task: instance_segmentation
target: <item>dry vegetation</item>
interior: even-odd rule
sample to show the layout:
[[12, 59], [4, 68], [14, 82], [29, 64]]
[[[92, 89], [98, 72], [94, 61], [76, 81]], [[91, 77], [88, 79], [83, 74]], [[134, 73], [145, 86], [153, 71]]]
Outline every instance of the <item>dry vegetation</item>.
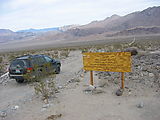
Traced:
[[54, 80], [55, 76], [56, 75], [52, 75], [43, 80], [39, 80], [41, 81], [35, 83], [34, 86], [35, 91], [36, 95], [40, 96], [44, 102], [45, 101], [47, 103], [48, 103], [48, 99], [51, 97], [53, 97], [58, 90], [56, 88]]

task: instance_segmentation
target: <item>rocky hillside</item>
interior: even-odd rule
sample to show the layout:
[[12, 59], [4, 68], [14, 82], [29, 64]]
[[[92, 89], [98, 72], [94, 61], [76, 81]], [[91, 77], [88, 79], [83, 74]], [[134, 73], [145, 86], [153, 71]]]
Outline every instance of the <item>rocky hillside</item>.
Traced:
[[156, 34], [160, 33], [160, 27], [135, 27], [137, 28], [133, 28], [125, 30], [115, 33], [111, 34], [107, 34], [106, 37], [110, 37], [123, 36], [138, 35], [147, 34], [145, 35], [150, 34]]
[[68, 31], [71, 34], [77, 36], [85, 36], [93, 34], [101, 34], [106, 32], [110, 33], [113, 32], [117, 32], [122, 31], [124, 30], [133, 28], [143, 26], [143, 27], [160, 26], [160, 7], [153, 7], [149, 8], [139, 12], [135, 12], [127, 15], [126, 16], [122, 16], [114, 15], [105, 19], [101, 21], [96, 21], [92, 22], [89, 24], [82, 26], [75, 28], [77, 29], [72, 29]]
[[25, 32], [14, 32], [10, 30], [6, 29], [0, 29], [0, 43], [5, 43], [13, 41], [18, 41], [16, 40], [20, 41], [18, 40], [25, 40], [23, 39], [29, 38], [35, 36], [35, 34], [31, 32], [23, 33]]

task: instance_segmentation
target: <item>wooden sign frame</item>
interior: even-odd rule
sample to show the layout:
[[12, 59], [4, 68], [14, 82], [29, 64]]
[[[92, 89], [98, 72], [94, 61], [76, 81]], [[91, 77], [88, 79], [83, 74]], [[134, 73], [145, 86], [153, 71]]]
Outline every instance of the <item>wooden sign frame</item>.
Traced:
[[90, 85], [94, 85], [93, 76], [93, 71], [104, 71], [117, 72], [121, 72], [121, 88], [124, 89], [124, 73], [127, 72], [131, 72], [131, 53], [129, 52], [110, 52], [98, 53], [94, 53], [88, 52], [90, 53], [83, 53], [83, 60], [84, 70], [89, 71], [90, 71]]

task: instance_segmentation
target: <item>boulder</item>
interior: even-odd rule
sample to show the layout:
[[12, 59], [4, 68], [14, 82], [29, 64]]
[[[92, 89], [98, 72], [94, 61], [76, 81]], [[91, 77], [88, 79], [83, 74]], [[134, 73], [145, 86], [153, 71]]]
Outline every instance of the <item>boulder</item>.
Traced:
[[131, 48], [127, 48], [123, 51], [126, 52], [131, 52], [131, 56], [136, 55], [138, 54], [138, 50], [137, 49], [139, 48], [133, 47], [129, 47]]

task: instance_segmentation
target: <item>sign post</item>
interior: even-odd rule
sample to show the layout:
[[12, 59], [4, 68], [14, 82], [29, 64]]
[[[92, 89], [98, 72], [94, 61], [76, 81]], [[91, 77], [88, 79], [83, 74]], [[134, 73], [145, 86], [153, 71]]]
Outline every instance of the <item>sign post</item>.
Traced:
[[121, 72], [121, 89], [124, 89], [124, 72]]
[[90, 85], [94, 86], [92, 85], [94, 85], [93, 80], [93, 71], [90, 71]]
[[94, 53], [88, 52], [90, 53], [83, 53], [83, 60], [84, 70], [89, 71], [90, 71], [90, 84], [93, 85], [94, 85], [93, 76], [93, 71], [104, 71], [117, 72], [121, 72], [121, 88], [124, 89], [124, 73], [127, 72], [131, 72], [131, 53], [129, 52], [112, 52], [98, 53]]

